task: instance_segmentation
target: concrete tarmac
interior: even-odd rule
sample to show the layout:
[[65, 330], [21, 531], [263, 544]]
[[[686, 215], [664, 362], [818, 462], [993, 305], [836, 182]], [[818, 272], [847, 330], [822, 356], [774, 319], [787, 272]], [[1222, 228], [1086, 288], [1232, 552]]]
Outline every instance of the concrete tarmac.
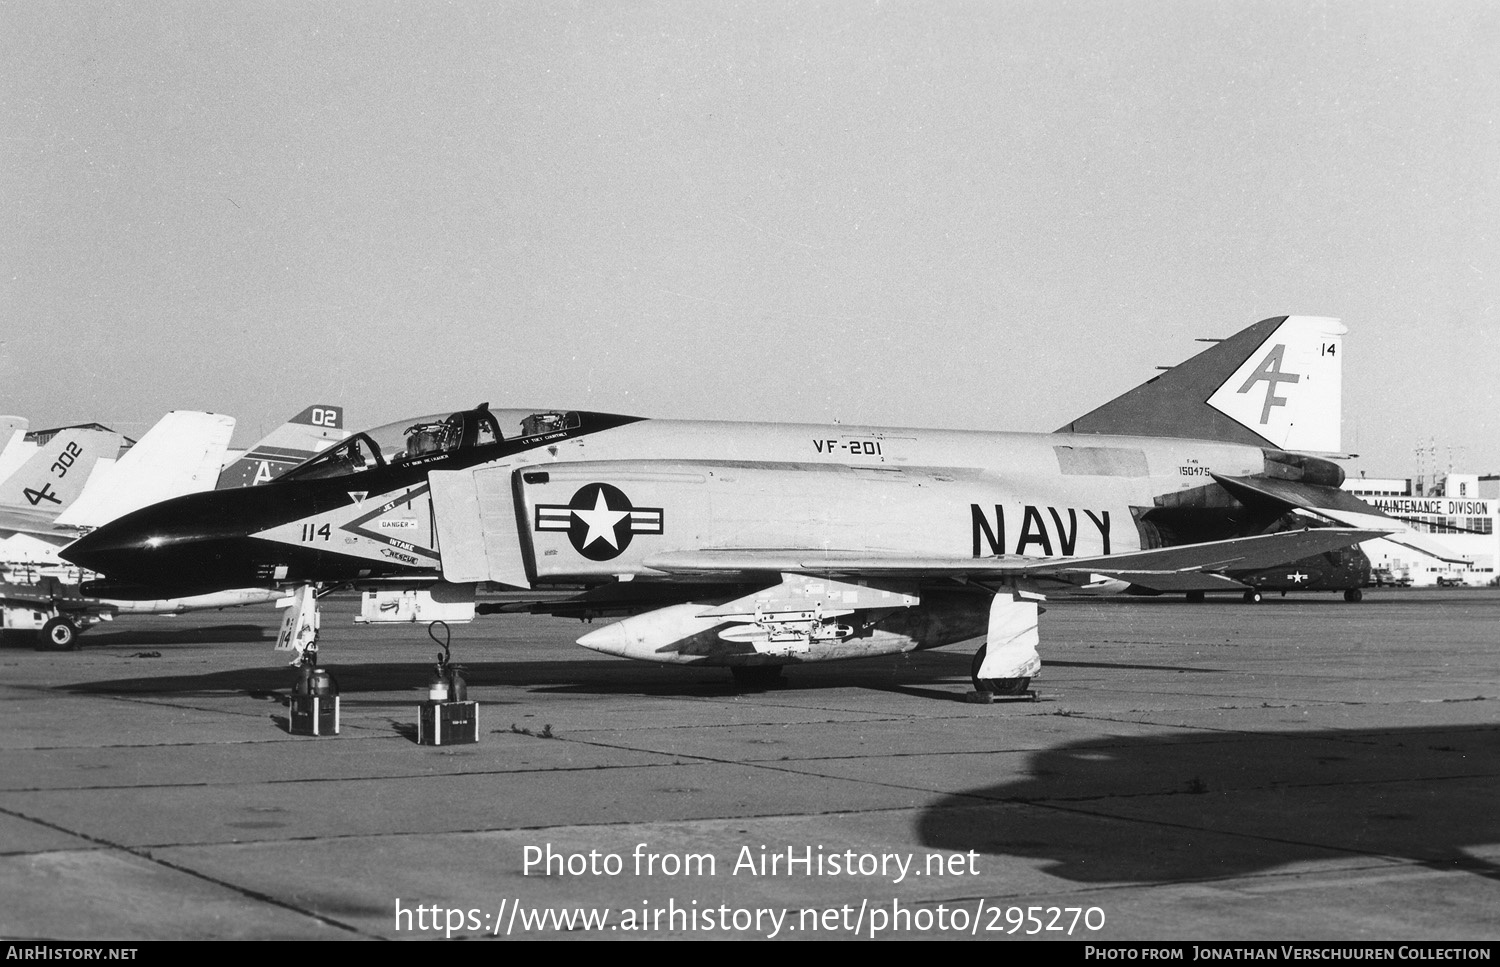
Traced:
[[1496, 940], [1500, 924], [1500, 590], [1372, 590], [1358, 606], [1327, 595], [1186, 604], [1179, 598], [1052, 601], [1045, 617], [1037, 703], [968, 704], [970, 645], [896, 658], [793, 667], [779, 690], [737, 693], [725, 671], [660, 667], [599, 656], [571, 644], [588, 627], [559, 619], [499, 615], [454, 628], [453, 650], [480, 708], [480, 742], [443, 748], [416, 744], [417, 711], [437, 648], [420, 625], [354, 627], [354, 598], [326, 601], [321, 649], [341, 688], [342, 734], [320, 738], [289, 735], [287, 702], [295, 675], [272, 649], [279, 613], [269, 608], [118, 620], [85, 633], [79, 653], [45, 653], [13, 635], [0, 650], [0, 934], [9, 939], [409, 939], [442, 937], [1009, 938], [1136, 940]]

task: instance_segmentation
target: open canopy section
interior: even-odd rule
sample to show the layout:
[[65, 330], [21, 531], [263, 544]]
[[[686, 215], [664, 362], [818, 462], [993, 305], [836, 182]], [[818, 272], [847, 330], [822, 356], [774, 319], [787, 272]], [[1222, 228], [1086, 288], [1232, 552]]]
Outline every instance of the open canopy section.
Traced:
[[570, 435], [598, 415], [576, 411], [515, 409], [491, 411], [486, 403], [473, 409], [405, 419], [355, 434], [278, 477], [273, 483], [345, 476], [381, 466], [423, 464], [470, 449], [510, 441], [521, 442]]

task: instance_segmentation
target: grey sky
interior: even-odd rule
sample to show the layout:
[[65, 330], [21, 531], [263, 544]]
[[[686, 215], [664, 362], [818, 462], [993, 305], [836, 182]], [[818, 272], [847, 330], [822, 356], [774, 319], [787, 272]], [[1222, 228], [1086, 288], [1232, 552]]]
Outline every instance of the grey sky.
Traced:
[[138, 433], [169, 408], [208, 409], [237, 416], [243, 445], [310, 402], [342, 402], [356, 426], [473, 404], [558, 406], [662, 416], [1050, 430], [1200, 349], [1196, 342], [1286, 312], [1339, 316], [1346, 322], [1345, 442], [1372, 476], [1414, 473], [1413, 447], [1433, 440], [1463, 468], [1499, 473], [1500, 247], [1500, 7], [1488, 2], [478, 3], [57, 2], [0, 3], [0, 405], [41, 425], [96, 419]]

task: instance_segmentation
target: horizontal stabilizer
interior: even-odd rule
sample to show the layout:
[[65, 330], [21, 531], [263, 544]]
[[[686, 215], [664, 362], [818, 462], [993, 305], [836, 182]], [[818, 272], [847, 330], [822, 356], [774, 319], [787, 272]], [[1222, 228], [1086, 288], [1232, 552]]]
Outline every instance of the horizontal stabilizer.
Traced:
[[1392, 518], [1347, 492], [1298, 482], [1258, 476], [1250, 477], [1229, 477], [1215, 474], [1213, 478], [1242, 501], [1251, 501], [1258, 497], [1276, 500], [1288, 507], [1311, 513], [1334, 523], [1349, 527], [1381, 529], [1387, 531], [1383, 536], [1391, 542], [1450, 563], [1461, 564], [1472, 563], [1470, 559], [1457, 554], [1439, 540], [1413, 530], [1406, 522]]
[[173, 411], [161, 419], [96, 485], [89, 487], [76, 503], [57, 519], [60, 526], [97, 527], [130, 512], [174, 497], [214, 488], [234, 426], [233, 417], [195, 411]]
[[1263, 320], [1062, 427], [1058, 432], [1202, 439], [1313, 452], [1338, 452], [1341, 448], [1341, 337], [1347, 330], [1338, 320], [1320, 317], [1286, 316]]
[[1390, 529], [1364, 529], [1327, 527], [1287, 531], [1195, 544], [1165, 547], [1091, 558], [1063, 559], [1054, 568], [1064, 573], [1097, 573], [1128, 580], [1134, 579], [1123, 575], [1166, 574], [1188, 572], [1213, 572], [1249, 570], [1271, 567], [1387, 535]]

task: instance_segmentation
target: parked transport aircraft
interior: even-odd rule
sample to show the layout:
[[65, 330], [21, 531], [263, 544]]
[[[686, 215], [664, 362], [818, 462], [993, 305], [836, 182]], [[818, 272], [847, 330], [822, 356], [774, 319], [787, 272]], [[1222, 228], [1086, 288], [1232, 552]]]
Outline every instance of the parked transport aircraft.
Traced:
[[[1335, 319], [1289, 316], [1259, 322], [1051, 434], [658, 420], [573, 410], [492, 410], [487, 405], [361, 431], [260, 488], [189, 495], [135, 512], [82, 538], [63, 554], [102, 576], [93, 593], [136, 598], [272, 584], [295, 592], [277, 645], [311, 655], [316, 647], [316, 594], [340, 586], [366, 589], [365, 620], [463, 620], [497, 606], [476, 604], [477, 585], [514, 589], [525, 602], [499, 607], [578, 617], [624, 616], [581, 637], [580, 645], [613, 655], [665, 663], [728, 666], [743, 683], [765, 682], [789, 664], [904, 652], [984, 637], [973, 664], [976, 689], [1001, 694], [1023, 692], [1038, 669], [1038, 601], [1046, 588], [1117, 582], [1176, 593], [1222, 587], [1227, 574], [1277, 566], [1404, 528], [1339, 488], [1342, 327]], [[1287, 526], [1294, 511], [1328, 526]]]
[[[1203, 601], [1208, 591], [1239, 592], [1243, 601], [1258, 604], [1266, 594], [1277, 593], [1284, 597], [1288, 592], [1342, 592], [1344, 600], [1353, 603], [1363, 600], [1363, 588], [1371, 583], [1371, 561], [1358, 544], [1352, 544], [1270, 567], [1242, 570], [1229, 570], [1218, 576], [1222, 581], [1221, 586], [1198, 588], [1185, 592], [1188, 601]], [[1303, 515], [1292, 514], [1283, 519], [1282, 529], [1323, 525]], [[1161, 590], [1131, 584], [1124, 589], [1130, 594], [1159, 595]]]

